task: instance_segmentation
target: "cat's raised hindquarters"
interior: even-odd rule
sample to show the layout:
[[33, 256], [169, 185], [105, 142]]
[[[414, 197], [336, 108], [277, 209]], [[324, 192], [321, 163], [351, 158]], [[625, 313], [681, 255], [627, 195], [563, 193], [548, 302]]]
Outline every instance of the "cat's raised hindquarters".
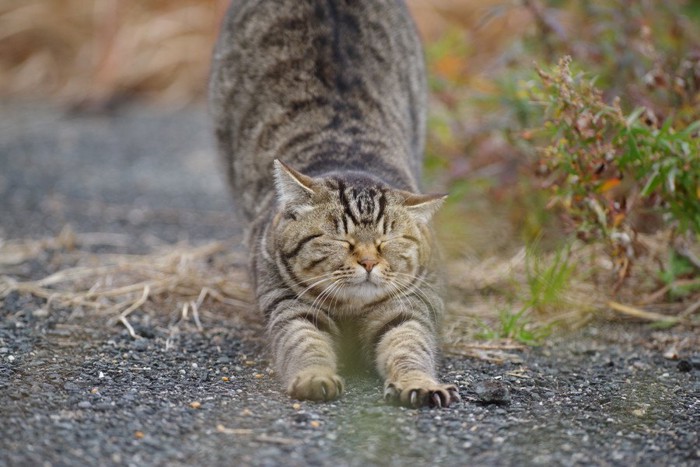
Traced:
[[252, 275], [259, 307], [265, 315], [275, 369], [291, 397], [326, 401], [341, 396], [344, 382], [338, 374], [339, 342], [350, 331], [368, 360], [385, 380], [387, 400], [410, 406], [446, 406], [459, 397], [455, 387], [438, 383], [436, 372], [438, 326], [443, 309], [434, 243], [429, 221], [445, 196], [418, 193], [425, 124], [425, 77], [420, 43], [405, 5], [395, 0], [264, 0], [255, 2], [234, 1], [224, 24], [215, 54], [211, 80], [210, 102], [216, 125], [219, 150], [226, 163], [236, 200], [247, 220]]

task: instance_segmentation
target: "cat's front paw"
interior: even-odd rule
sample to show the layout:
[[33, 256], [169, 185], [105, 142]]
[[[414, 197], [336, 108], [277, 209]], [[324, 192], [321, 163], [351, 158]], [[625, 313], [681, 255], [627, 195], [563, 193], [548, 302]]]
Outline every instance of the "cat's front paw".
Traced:
[[316, 368], [312, 369], [304, 370], [297, 374], [288, 387], [288, 393], [292, 398], [300, 400], [327, 401], [336, 399], [342, 394], [344, 386], [343, 380], [331, 370], [322, 368]]
[[415, 408], [427, 406], [439, 408], [448, 407], [450, 403], [461, 400], [460, 398], [457, 387], [451, 384], [441, 384], [429, 379], [420, 379], [411, 381], [399, 382], [388, 382], [385, 386], [384, 397], [387, 402], [391, 403]]

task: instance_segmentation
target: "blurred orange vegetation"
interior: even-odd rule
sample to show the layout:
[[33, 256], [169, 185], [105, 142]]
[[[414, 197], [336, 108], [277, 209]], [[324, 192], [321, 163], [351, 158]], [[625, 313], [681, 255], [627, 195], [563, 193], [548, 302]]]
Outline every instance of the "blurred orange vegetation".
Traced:
[[454, 82], [475, 77], [499, 62], [503, 53], [513, 41], [523, 36], [533, 23], [529, 10], [519, 1], [504, 0], [406, 0], [416, 22], [421, 35], [428, 47], [450, 33], [456, 34], [459, 41], [466, 49], [460, 53], [456, 50], [444, 55], [431, 64], [431, 72]]
[[[200, 99], [205, 92], [211, 53], [221, 18], [229, 0], [4, 0], [0, 5], [0, 97], [10, 96], [53, 99], [71, 104], [89, 102], [103, 103], [115, 99], [138, 97], [163, 102], [186, 103]], [[488, 79], [479, 79], [479, 74], [497, 62], [503, 50], [530, 26], [531, 18], [520, 2], [497, 0], [407, 0], [427, 47], [448, 32], [456, 33], [466, 48], [461, 54], [444, 54], [429, 64], [433, 72], [452, 82], [472, 79], [474, 85], [488, 85]]]
[[219, 20], [228, 2], [224, 0], [5, 0], [0, 6], [0, 96], [49, 97], [72, 103], [91, 101], [101, 102], [134, 95], [165, 101], [188, 101], [201, 97], [204, 93], [212, 46]]

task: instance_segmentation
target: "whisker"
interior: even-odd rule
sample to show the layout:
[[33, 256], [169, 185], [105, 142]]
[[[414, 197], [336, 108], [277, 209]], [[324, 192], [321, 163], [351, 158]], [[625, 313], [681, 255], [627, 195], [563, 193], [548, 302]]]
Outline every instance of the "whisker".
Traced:
[[330, 304], [330, 308], [334, 308], [339, 295], [339, 292], [344, 288], [345, 284], [342, 280], [337, 282], [338, 286], [335, 289], [331, 298], [332, 300]]
[[397, 276], [404, 277], [420, 283], [420, 284], [429, 288], [433, 291], [437, 293], [437, 290], [434, 284], [430, 283], [429, 281], [422, 277], [411, 274], [403, 273], [395, 271], [392, 273]]
[[326, 287], [316, 298], [311, 305], [311, 309], [313, 313], [321, 310], [323, 306], [326, 302], [329, 297], [334, 296], [337, 292], [343, 285], [342, 281], [336, 279], [333, 283]]
[[435, 322], [439, 317], [436, 312], [441, 308], [436, 305], [435, 300], [439, 300], [439, 297], [431, 297], [419, 287], [414, 287], [411, 291], [410, 284], [403, 282], [403, 280], [398, 278], [394, 278], [394, 281], [405, 288], [401, 295], [410, 300], [416, 299], [421, 301], [427, 308], [427, 310]]
[[393, 282], [386, 282], [393, 288], [390, 292], [391, 297], [399, 302], [400, 308], [402, 313], [409, 314], [408, 307], [404, 299], [408, 297], [402, 296], [401, 291], [397, 284]]
[[298, 301], [303, 295], [314, 287], [322, 283], [334, 279], [331, 277], [325, 277], [313, 283], [307, 287], [301, 292], [298, 295], [297, 293], [296, 300], [294, 301]]

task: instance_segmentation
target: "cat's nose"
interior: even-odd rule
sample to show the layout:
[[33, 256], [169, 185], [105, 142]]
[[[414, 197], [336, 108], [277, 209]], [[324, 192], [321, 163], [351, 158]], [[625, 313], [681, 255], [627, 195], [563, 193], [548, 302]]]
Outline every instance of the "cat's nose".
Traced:
[[364, 258], [358, 261], [367, 271], [368, 272], [370, 272], [377, 263], [377, 260], [368, 258]]

